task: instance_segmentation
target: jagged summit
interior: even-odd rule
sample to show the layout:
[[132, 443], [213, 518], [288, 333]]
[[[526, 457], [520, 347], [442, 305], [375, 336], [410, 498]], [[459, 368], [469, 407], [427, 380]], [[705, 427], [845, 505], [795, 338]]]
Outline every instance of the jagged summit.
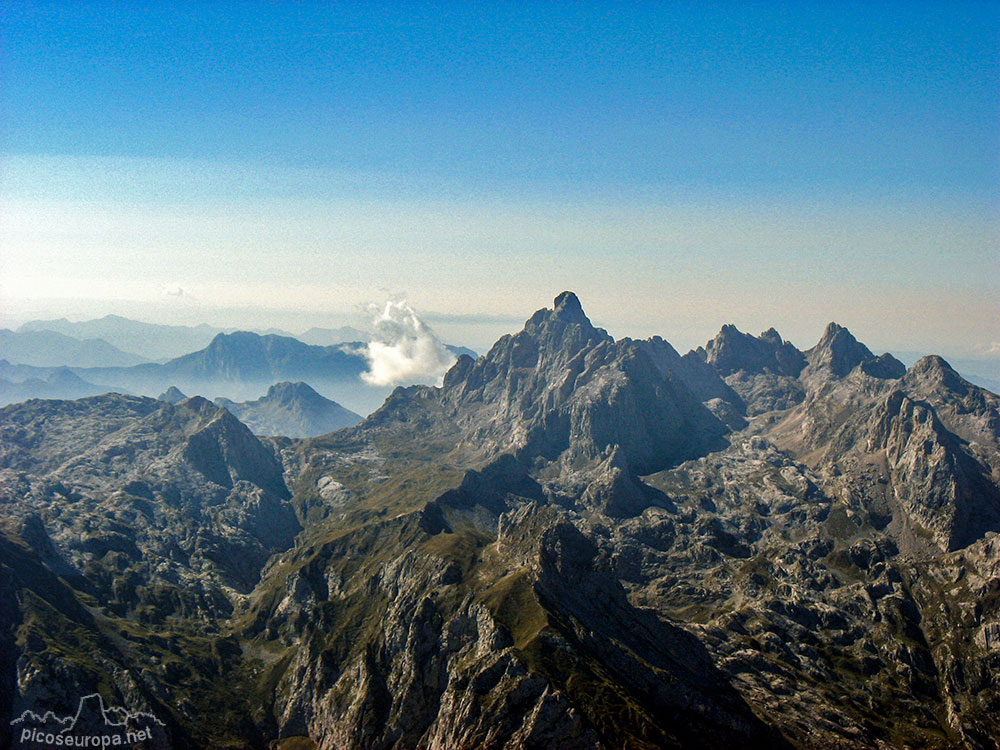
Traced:
[[724, 376], [741, 371], [752, 373], [767, 373], [797, 377], [806, 363], [803, 355], [791, 343], [785, 342], [773, 327], [757, 337], [741, 332], [734, 324], [725, 324], [720, 330], [719, 334], [705, 346], [703, 358]]
[[843, 377], [860, 365], [865, 373], [874, 377], [889, 379], [902, 377], [906, 370], [905, 366], [888, 353], [876, 356], [862, 343], [857, 340], [848, 329], [832, 321], [827, 326], [819, 342], [805, 354], [812, 372], [827, 371], [837, 377]]
[[589, 324], [590, 322], [584, 312], [581, 304], [577, 296], [572, 291], [564, 291], [555, 297], [553, 311], [555, 315], [574, 322], [584, 323]]
[[771, 343], [776, 346], [780, 346], [784, 343], [777, 330], [773, 326], [760, 334], [759, 339]]
[[834, 321], [827, 323], [820, 341], [827, 340], [831, 340], [837, 337], [845, 334], [853, 339], [852, 335], [848, 329]]
[[[552, 309], [543, 308], [535, 312], [525, 323], [520, 332], [502, 336], [485, 355], [475, 360], [467, 356], [461, 356], [444, 378], [444, 386], [451, 399], [481, 399], [484, 388], [491, 389], [501, 380], [513, 378], [523, 381], [525, 372], [533, 371], [532, 379], [544, 378], [568, 367], [578, 370], [580, 365], [569, 365], [586, 352], [603, 344], [613, 344], [614, 340], [605, 330], [594, 327], [584, 312], [576, 295], [571, 292], [564, 292], [556, 297]], [[513, 389], [508, 393], [507, 400], [513, 397]]]
[[846, 375], [858, 365], [863, 362], [875, 359], [875, 355], [852, 335], [848, 329], [832, 321], [826, 328], [819, 342], [805, 354], [810, 364], [815, 368], [825, 367], [835, 375], [842, 377]]
[[[612, 337], [604, 330], [594, 326], [585, 313], [579, 300], [575, 294], [567, 291], [560, 294], [555, 298], [552, 309], [543, 308], [535, 312], [519, 334], [515, 334], [513, 338], [522, 341], [529, 339], [536, 339], [540, 347], [549, 351], [561, 350], [566, 353], [575, 352], [588, 345], [605, 341], [613, 341]], [[498, 343], [505, 341], [503, 337]]]
[[[664, 342], [615, 341], [607, 332], [592, 325], [574, 293], [565, 292], [556, 297], [553, 308], [538, 310], [517, 334], [504, 336], [480, 359], [461, 358], [446, 376], [440, 398], [462, 427], [465, 448], [485, 457], [509, 451], [524, 461], [551, 461], [565, 467], [578, 461], [604, 464], [616, 449], [619, 456], [606, 472], [609, 477], [622, 466], [632, 470], [652, 471], [699, 454], [718, 443], [725, 428], [685, 384], [676, 352]], [[391, 408], [378, 416], [382, 420]]]

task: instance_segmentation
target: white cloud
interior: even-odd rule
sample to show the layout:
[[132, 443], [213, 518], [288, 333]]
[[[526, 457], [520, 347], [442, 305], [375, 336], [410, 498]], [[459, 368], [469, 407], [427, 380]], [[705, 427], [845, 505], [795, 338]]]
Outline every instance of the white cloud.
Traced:
[[380, 306], [372, 305], [374, 333], [374, 339], [365, 348], [364, 352], [369, 362], [369, 370], [361, 375], [363, 380], [371, 385], [381, 386], [421, 382], [439, 382], [457, 358], [445, 347], [434, 333], [404, 300], [391, 300]]
[[181, 286], [171, 283], [167, 283], [169, 284], [164, 284], [163, 288], [166, 295], [176, 297], [180, 297], [185, 295], [185, 290]]

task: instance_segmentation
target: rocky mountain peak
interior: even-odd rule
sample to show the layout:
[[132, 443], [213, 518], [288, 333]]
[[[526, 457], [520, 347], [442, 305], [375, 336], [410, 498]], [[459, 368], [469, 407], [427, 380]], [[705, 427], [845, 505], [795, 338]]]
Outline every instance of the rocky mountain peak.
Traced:
[[167, 402], [175, 405], [186, 399], [188, 397], [182, 391], [175, 386], [170, 386], [166, 391], [159, 395], [157, 400]]
[[298, 400], [313, 401], [323, 397], [307, 384], [303, 382], [292, 382], [284, 381], [270, 386], [264, 398], [266, 401], [275, 401], [287, 403]]
[[838, 377], [843, 377], [861, 363], [875, 359], [875, 355], [852, 335], [848, 329], [832, 321], [826, 328], [819, 342], [806, 353], [806, 357], [813, 369], [826, 369]]
[[574, 322], [584, 323], [588, 324], [591, 322], [587, 318], [578, 297], [572, 291], [564, 291], [555, 297], [553, 311], [555, 315]]
[[359, 415], [324, 397], [306, 383], [283, 381], [270, 386], [266, 394], [257, 400], [238, 403], [228, 399], [218, 398], [215, 403], [234, 415], [257, 435], [282, 435], [299, 438], [317, 436], [356, 424], [362, 420]]
[[741, 371], [752, 373], [761, 373], [766, 372], [794, 377], [798, 375], [805, 363], [803, 356], [794, 346], [783, 340], [776, 330], [772, 328], [757, 337], [742, 332], [732, 324], [725, 324], [714, 339], [707, 344], [704, 350], [705, 360], [724, 376]]
[[[183, 455], [186, 461], [210, 480], [222, 487], [232, 488], [236, 481], [246, 480], [257, 486], [273, 492], [277, 497], [286, 497], [287, 490], [282, 479], [280, 465], [272, 454], [254, 437], [249, 428], [228, 411], [199, 396], [195, 396], [185, 400], [175, 407], [181, 428], [186, 435]], [[185, 419], [187, 413], [193, 414], [194, 419]]]
[[760, 334], [759, 339], [772, 344], [775, 346], [780, 346], [784, 343], [777, 330], [773, 327], [772, 327]]
[[536, 339], [541, 347], [550, 351], [557, 350], [573, 354], [587, 346], [604, 341], [613, 341], [612, 337], [605, 331], [594, 326], [584, 312], [581, 303], [573, 292], [563, 292], [555, 298], [552, 310], [542, 308], [527, 321], [523, 330], [514, 336], [514, 340]]
[[592, 325], [583, 310], [576, 295], [571, 292], [563, 292], [556, 298], [552, 309], [543, 308], [535, 312], [518, 333], [501, 337], [486, 355], [476, 360], [461, 356], [444, 380], [446, 389], [454, 394], [468, 394], [480, 391], [490, 383], [510, 378], [514, 372], [534, 371], [536, 377], [555, 376], [584, 353], [603, 343], [613, 344], [614, 340], [607, 332]]
[[966, 392], [968, 384], [951, 366], [946, 360], [937, 355], [928, 355], [917, 361], [907, 372], [908, 379], [916, 381], [923, 381], [937, 386], [941, 386], [951, 391]]
[[666, 342], [615, 341], [607, 332], [591, 325], [574, 293], [565, 292], [556, 297], [553, 308], [536, 311], [518, 334], [501, 338], [487, 354], [477, 360], [460, 359], [445, 378], [443, 397], [465, 432], [465, 448], [490, 456], [509, 451], [523, 460], [561, 461], [566, 467], [576, 461], [602, 463], [608, 451], [617, 446], [629, 471], [661, 467], [699, 453], [721, 437], [724, 427], [694, 396], [675, 372], [680, 358]]
[[852, 336], [847, 328], [840, 325], [834, 321], [827, 324], [820, 341], [827, 340], [831, 340], [841, 335]]

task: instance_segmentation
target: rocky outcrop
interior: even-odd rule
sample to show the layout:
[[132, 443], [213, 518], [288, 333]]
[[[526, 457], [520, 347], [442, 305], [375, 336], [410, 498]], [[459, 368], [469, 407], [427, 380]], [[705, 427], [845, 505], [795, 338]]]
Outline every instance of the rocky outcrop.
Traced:
[[702, 361], [716, 371], [739, 396], [745, 406], [746, 414], [755, 415], [769, 411], [789, 408], [803, 399], [805, 391], [797, 379], [806, 363], [805, 356], [789, 342], [785, 342], [773, 328], [756, 337], [743, 333], [731, 324], [724, 326], [712, 341], [685, 356], [689, 361]]
[[[286, 642], [303, 643], [279, 679], [278, 693], [287, 696], [278, 719], [281, 734], [320, 736], [319, 748], [376, 745], [449, 748], [669, 746], [710, 747], [729, 740], [748, 747], [781, 746], [780, 738], [755, 717], [692, 637], [649, 612], [634, 608], [610, 571], [602, 570], [597, 547], [556, 512], [531, 502], [499, 515], [491, 534], [482, 526], [475, 534], [450, 527], [432, 508], [302, 552], [281, 575], [288, 582], [257, 625]], [[326, 602], [330, 616], [317, 619], [320, 602]], [[379, 549], [382, 562], [373, 567], [371, 549]]]
[[[227, 589], [250, 590], [259, 578], [264, 562], [272, 553], [287, 548], [300, 527], [293, 513], [278, 457], [231, 414], [200, 398], [187, 399], [176, 406], [154, 399], [109, 395], [72, 402], [31, 402], [4, 408], [0, 425], [0, 510], [7, 519], [38, 519], [62, 556], [77, 572], [93, 571], [110, 607], [122, 613], [151, 602], [146, 581], [168, 575], [174, 581], [199, 582], [192, 590], [177, 594], [194, 612], [203, 607], [229, 607]], [[155, 619], [166, 614], [154, 605], [147, 615]]]
[[1000, 492], [983, 467], [962, 449], [959, 439], [944, 428], [933, 408], [894, 390], [875, 411], [868, 451], [884, 451], [894, 499], [918, 530], [932, 535], [936, 544], [945, 551], [966, 547], [990, 531], [1000, 531]]
[[828, 376], [839, 378], [845, 377], [856, 367], [860, 367], [869, 376], [886, 379], [894, 379], [902, 377], [906, 369], [904, 365], [888, 353], [876, 357], [865, 345], [861, 343], [845, 328], [831, 321], [818, 343], [804, 354], [809, 367], [804, 374], [805, 379]]
[[649, 353], [655, 345], [624, 340], [616, 343], [606, 332], [591, 325], [574, 294], [567, 292], [556, 298], [553, 309], [537, 311], [518, 334], [504, 337], [480, 360], [461, 359], [446, 376], [441, 398], [450, 408], [465, 435], [464, 444], [489, 456], [509, 451], [523, 460], [561, 461], [568, 466], [577, 461], [601, 461], [616, 446], [630, 471], [652, 471], [718, 446], [726, 427], [694, 397], [680, 378], [671, 376], [669, 368], [659, 367]]

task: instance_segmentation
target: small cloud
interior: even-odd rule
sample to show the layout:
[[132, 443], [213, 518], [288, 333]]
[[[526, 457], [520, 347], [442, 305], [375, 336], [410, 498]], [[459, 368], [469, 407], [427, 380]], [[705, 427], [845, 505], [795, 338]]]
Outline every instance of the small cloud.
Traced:
[[369, 308], [373, 316], [374, 337], [363, 350], [369, 362], [369, 370], [361, 375], [367, 384], [381, 386], [431, 381], [440, 382], [445, 372], [454, 364], [456, 357], [448, 351], [430, 328], [417, 315], [405, 300], [390, 300], [380, 306], [373, 305]]
[[1000, 341], [995, 341], [984, 347], [984, 354], [988, 356], [1000, 356]]
[[176, 297], [180, 297], [185, 295], [185, 290], [180, 286], [176, 284], [166, 284], [163, 286], [163, 290], [166, 295]]

